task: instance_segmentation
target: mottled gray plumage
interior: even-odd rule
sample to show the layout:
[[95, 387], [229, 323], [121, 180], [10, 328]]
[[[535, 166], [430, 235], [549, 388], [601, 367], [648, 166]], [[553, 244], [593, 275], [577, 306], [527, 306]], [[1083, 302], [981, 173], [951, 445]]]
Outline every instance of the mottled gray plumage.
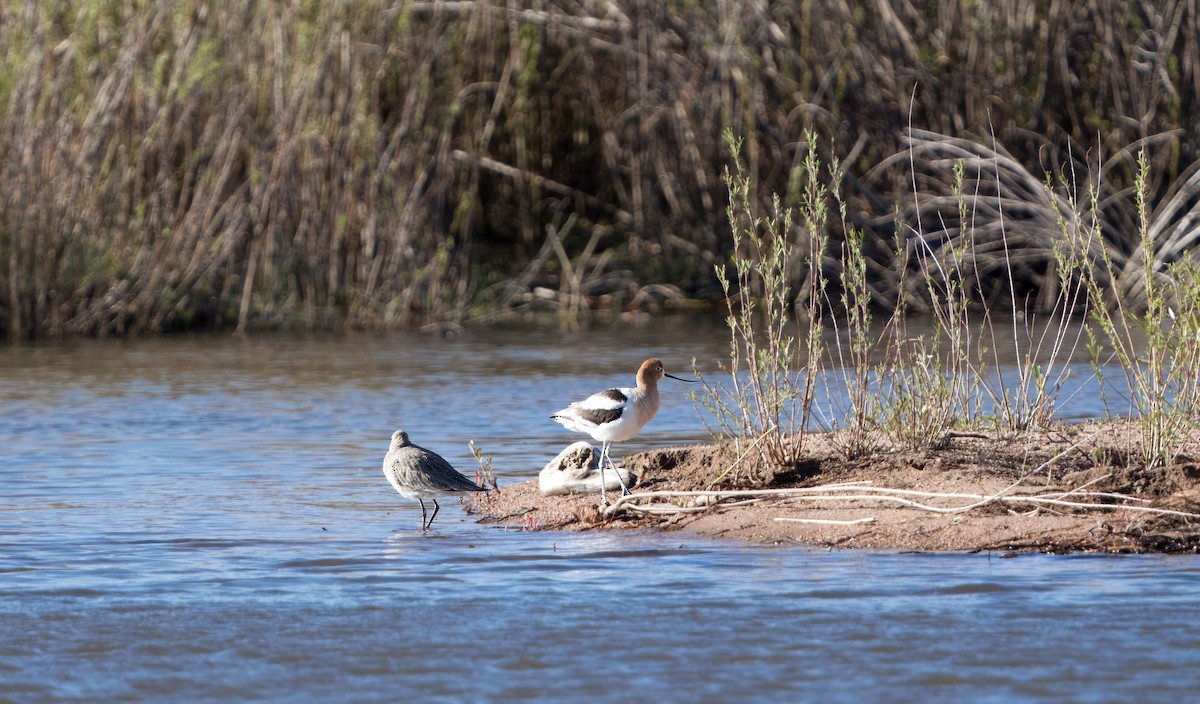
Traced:
[[[461, 492], [482, 491], [488, 490], [476, 484], [453, 468], [445, 459], [433, 452], [412, 444], [405, 430], [396, 430], [392, 436], [389, 450], [383, 461], [383, 473], [390, 483], [402, 497], [419, 500], [422, 510], [422, 530], [428, 529], [440, 508], [436, 498]], [[426, 508], [424, 502], [425, 498], [432, 499], [434, 507], [433, 515], [426, 519]]]

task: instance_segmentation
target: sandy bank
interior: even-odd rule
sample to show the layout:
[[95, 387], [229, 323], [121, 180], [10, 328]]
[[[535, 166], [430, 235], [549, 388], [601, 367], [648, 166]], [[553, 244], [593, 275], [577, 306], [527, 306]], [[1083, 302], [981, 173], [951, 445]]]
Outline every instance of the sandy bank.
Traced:
[[1200, 447], [1192, 448], [1174, 465], [1145, 470], [1137, 461], [1135, 428], [1126, 421], [1053, 427], [1020, 433], [988, 432], [952, 436], [941, 449], [922, 451], [882, 449], [866, 458], [848, 461], [835, 452], [831, 436], [811, 435], [804, 441], [808, 459], [801, 466], [777, 472], [763, 486], [749, 487], [697, 496], [684, 496], [679, 493], [709, 490], [735, 459], [731, 448], [712, 445], [675, 447], [627, 456], [624, 463], [639, 476], [634, 498], [603, 515], [598, 494], [542, 497], [535, 479], [481, 495], [467, 506], [481, 521], [532, 530], [581, 530], [658, 529], [768, 543], [794, 543], [845, 548], [885, 548], [924, 551], [1163, 552], [1200, 552]]

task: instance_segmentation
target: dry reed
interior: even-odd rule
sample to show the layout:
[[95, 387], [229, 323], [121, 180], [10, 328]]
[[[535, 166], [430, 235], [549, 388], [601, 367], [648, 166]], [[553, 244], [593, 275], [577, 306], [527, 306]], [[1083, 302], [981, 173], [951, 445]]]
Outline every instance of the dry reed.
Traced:
[[[946, 196], [945, 165], [959, 157], [977, 162], [1010, 222], [1014, 286], [996, 284], [999, 254], [977, 244], [981, 276], [970, 285], [986, 305], [1057, 301], [1049, 239], [1055, 212], [1031, 175], [1074, 167], [1087, 155], [1114, 154], [1098, 174], [1105, 246], [1117, 263], [1139, 246], [1128, 152], [1145, 150], [1151, 161], [1149, 192], [1157, 259], [1166, 262], [1194, 253], [1200, 94], [1200, 17], [1192, 0], [1157, 3], [1006, 3], [819, 0], [797, 4], [574, 0], [326, 3], [174, 0], [119, 3], [23, 1], [0, 5], [0, 328], [9, 340], [61, 335], [134, 334], [188, 328], [308, 326], [395, 327], [485, 317], [528, 306], [538, 288], [561, 293], [564, 314], [637, 305], [641, 287], [670, 283], [687, 297], [720, 300], [711, 264], [725, 259], [722, 131], [743, 136], [748, 170], [764, 205], [773, 191], [794, 206], [789, 186], [804, 154], [803, 133], [812, 129], [840, 147], [847, 220], [865, 234], [863, 251], [873, 302], [892, 311], [905, 282], [892, 245], [894, 203], [930, 227]], [[918, 157], [917, 178], [891, 166], [911, 148]], [[996, 230], [982, 204], [972, 226], [984, 239]], [[952, 239], [960, 225], [948, 219], [943, 233]]]

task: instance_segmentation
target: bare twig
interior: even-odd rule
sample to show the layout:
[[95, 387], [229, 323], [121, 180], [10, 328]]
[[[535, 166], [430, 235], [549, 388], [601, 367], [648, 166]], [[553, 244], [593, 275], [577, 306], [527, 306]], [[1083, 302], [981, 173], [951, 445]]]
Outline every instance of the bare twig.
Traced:
[[[1124, 510], [1144, 513], [1200, 519], [1200, 514], [1124, 503], [1089, 503], [1056, 498], [1063, 494], [1037, 495], [1004, 495], [1008, 489], [988, 495], [970, 493], [936, 492], [867, 486], [823, 486], [795, 489], [725, 491], [662, 491], [637, 493], [624, 496], [603, 510], [603, 517], [609, 518], [625, 511], [657, 515], [702, 512], [715, 507], [723, 507], [774, 500], [821, 502], [877, 502], [897, 504], [918, 510], [949, 515], [965, 513], [994, 503], [1021, 505], [1055, 506], [1102, 511]], [[680, 506], [662, 503], [640, 504], [635, 502], [647, 499], [681, 499], [701, 496], [713, 497], [715, 500], [696, 506]], [[944, 507], [918, 501], [908, 496], [929, 499], [958, 499], [971, 501], [964, 505]], [[1138, 499], [1117, 494], [1098, 494], [1099, 497], [1133, 501]], [[740, 500], [734, 503], [727, 500], [735, 498]]]
[[855, 525], [859, 524], [872, 523], [876, 521], [876, 517], [868, 517], [850, 520], [820, 519], [811, 519], [787, 517], [777, 517], [773, 520], [777, 522], [785, 522], [809, 524], [830, 525]]

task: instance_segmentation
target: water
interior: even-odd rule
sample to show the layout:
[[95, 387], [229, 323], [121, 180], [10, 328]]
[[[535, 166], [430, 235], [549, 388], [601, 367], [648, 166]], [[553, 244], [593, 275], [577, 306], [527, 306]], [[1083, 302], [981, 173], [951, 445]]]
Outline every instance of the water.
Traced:
[[[0, 354], [0, 701], [690, 701], [1183, 701], [1200, 689], [1200, 635], [1191, 624], [1200, 609], [1200, 561], [1187, 557], [931, 555], [741, 545], [679, 534], [518, 532], [478, 525], [448, 500], [430, 533], [419, 532], [420, 508], [394, 494], [379, 470], [390, 432], [400, 426], [471, 475], [470, 439], [492, 456], [502, 483], [527, 479], [574, 436], [546, 417], [570, 400], [612, 384], [628, 384], [642, 357], [660, 355], [671, 372], [686, 374], [690, 357], [715, 361], [727, 344], [720, 328], [657, 326], [653, 347], [633, 334], [566, 336], [493, 331], [455, 340], [401, 336], [341, 338], [192, 338], [5, 348]], [[704, 429], [681, 384], [662, 381], [664, 408], [644, 433], [616, 453], [705, 439]]]

